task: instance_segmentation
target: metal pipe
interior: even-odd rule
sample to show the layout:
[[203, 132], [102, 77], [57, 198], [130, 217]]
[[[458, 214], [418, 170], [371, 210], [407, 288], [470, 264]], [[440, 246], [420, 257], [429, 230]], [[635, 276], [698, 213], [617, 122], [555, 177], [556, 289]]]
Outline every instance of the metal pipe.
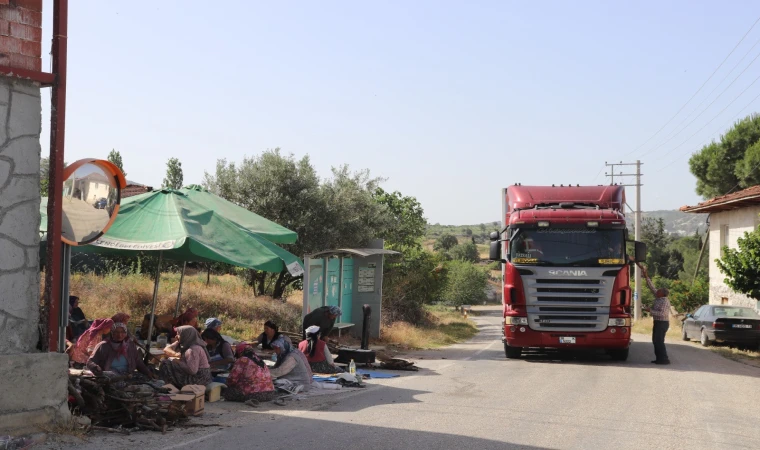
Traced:
[[709, 213], [706, 220], [707, 228], [705, 238], [699, 256], [697, 264], [695, 270], [691, 285], [693, 285], [696, 279], [703, 257], [705, 248], [708, 245], [710, 232], [710, 215]]
[[343, 294], [344, 272], [343, 274], [344, 268], [344, 256], [342, 255], [340, 256], [339, 273], [339, 279], [338, 302], [338, 307], [342, 309], [343, 307], [342, 302]]
[[53, 26], [52, 65], [55, 82], [52, 88], [51, 104], [50, 151], [49, 159], [50, 171], [47, 212], [48, 220], [47, 251], [45, 279], [45, 306], [41, 323], [47, 323], [47, 328], [43, 334], [46, 338], [48, 351], [56, 352], [59, 348], [59, 337], [57, 328], [59, 320], [61, 293], [61, 267], [63, 252], [61, 241], [62, 201], [65, 131], [66, 93], [67, 58], [67, 34], [68, 0], [54, 0]]
[[180, 307], [181, 301], [181, 296], [182, 292], [183, 282], [185, 276], [186, 264], [186, 260], [183, 264], [179, 286], [177, 299], [174, 316], [177, 317], [179, 314]]
[[62, 275], [62, 283], [60, 304], [61, 306], [58, 329], [58, 352], [65, 353], [66, 345], [66, 331], [69, 320], [69, 307], [70, 307], [68, 299], [70, 294], [70, 278], [71, 256], [71, 246], [64, 243], [60, 244], [63, 248]]
[[159, 258], [156, 270], [155, 276], [153, 298], [149, 323], [148, 333], [146, 336], [146, 353], [145, 360], [148, 361], [150, 357], [150, 349], [152, 337], [152, 333], [154, 324], [156, 307], [160, 277], [160, 270], [162, 261], [163, 251], [159, 251]]
[[[636, 201], [635, 224], [635, 241], [638, 241], [640, 237], [641, 219], [641, 184], [640, 179], [641, 175], [640, 168], [640, 160], [636, 160]], [[635, 290], [634, 313], [634, 321], [637, 321], [643, 317], [642, 314], [641, 271], [637, 263], [635, 270]]]

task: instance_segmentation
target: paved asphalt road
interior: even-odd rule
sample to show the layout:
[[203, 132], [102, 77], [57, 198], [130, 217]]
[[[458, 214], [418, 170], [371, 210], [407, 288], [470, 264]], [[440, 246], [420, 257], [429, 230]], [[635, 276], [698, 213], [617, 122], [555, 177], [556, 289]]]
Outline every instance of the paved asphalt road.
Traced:
[[193, 429], [183, 434], [140, 434], [126, 438], [114, 435], [99, 436], [80, 448], [183, 448], [348, 449], [353, 448], [388, 449], [445, 449], [449, 448], [486, 449], [526, 448], [581, 449], [760, 448], [760, 369], [728, 360], [711, 352], [686, 343], [672, 342], [669, 347], [672, 366], [651, 365], [652, 347], [646, 336], [636, 336], [630, 359], [624, 363], [615, 363], [600, 355], [585, 355], [560, 361], [557, 355], [532, 355], [520, 360], [505, 360], [500, 339], [500, 308], [488, 308], [475, 318], [482, 331], [470, 342], [438, 351], [414, 354], [423, 370], [390, 380], [375, 380], [368, 389], [324, 397], [283, 409], [272, 406], [251, 409], [231, 402], [208, 405], [205, 421], [229, 423], [229, 428]]

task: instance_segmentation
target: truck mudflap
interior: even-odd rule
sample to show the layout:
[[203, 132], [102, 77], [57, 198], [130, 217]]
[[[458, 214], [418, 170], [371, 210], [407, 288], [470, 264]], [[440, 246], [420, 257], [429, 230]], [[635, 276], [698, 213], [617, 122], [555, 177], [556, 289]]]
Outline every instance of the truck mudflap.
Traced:
[[[504, 340], [510, 347], [525, 348], [559, 348], [568, 349], [572, 348], [585, 349], [622, 349], [629, 348], [631, 341], [629, 327], [608, 327], [605, 331], [589, 333], [567, 332], [538, 332], [531, 330], [528, 327], [506, 327]], [[509, 329], [515, 328], [515, 332]], [[526, 331], [520, 331], [521, 328]]]

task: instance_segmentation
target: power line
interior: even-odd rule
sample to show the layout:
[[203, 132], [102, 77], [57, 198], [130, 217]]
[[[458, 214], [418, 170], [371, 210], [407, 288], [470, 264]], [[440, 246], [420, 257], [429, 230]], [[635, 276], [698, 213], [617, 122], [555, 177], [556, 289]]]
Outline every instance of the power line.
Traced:
[[695, 108], [687, 117], [688, 118], [692, 114], [698, 110], [700, 106], [706, 102], [711, 96], [736, 69], [741, 63], [751, 52], [759, 43], [760, 45], [760, 38], [753, 45], [737, 62], [721, 81], [715, 86]]
[[[760, 94], [758, 94], [730, 120], [725, 124], [714, 132], [713, 135], [722, 131], [742, 115], [744, 111], [748, 108], [759, 98], [760, 98]], [[670, 166], [689, 154], [686, 152], [680, 156], [661, 168], [656, 171], [659, 172]], [[712, 137], [702, 143], [696, 150], [698, 150], [712, 140]]]
[[760, 16], [758, 18], [724, 59], [699, 88], [678, 110], [667, 122], [643, 143], [624, 156], [627, 156], [635, 152], [641, 148], [657, 135], [678, 116], [678, 115], [704, 87], [724, 64], [754, 28], [760, 20]]
[[[713, 105], [748, 69], [760, 56], [760, 52], [750, 63], [725, 89], [696, 116], [691, 121], [678, 131], [659, 145], [653, 148], [641, 155], [642, 157], [660, 148], [669, 142], [690, 126], [693, 123]], [[680, 127], [688, 118], [689, 114], [676, 128]], [[756, 78], [742, 93], [746, 91], [746, 89], [753, 85], [757, 80]]]
[[718, 117], [724, 112], [737, 100], [756, 82], [760, 80], [760, 76], [759, 76], [748, 86], [736, 97], [730, 102], [715, 116], [706, 123], [696, 132], [677, 146], [662, 155], [659, 159], [662, 159], [662, 157], [666, 156], [687, 142], [697, 134], [703, 130], [708, 125]]

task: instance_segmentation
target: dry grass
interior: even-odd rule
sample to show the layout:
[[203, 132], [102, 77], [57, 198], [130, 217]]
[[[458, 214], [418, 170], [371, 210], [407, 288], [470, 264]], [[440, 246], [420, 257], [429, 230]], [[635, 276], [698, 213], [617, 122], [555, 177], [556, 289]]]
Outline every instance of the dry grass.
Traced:
[[490, 250], [490, 245], [488, 244], [476, 244], [476, 246], [478, 250], [480, 259], [483, 260], [488, 261]]
[[760, 367], [760, 354], [756, 351], [745, 350], [720, 344], [714, 344], [708, 348], [714, 352], [726, 358], [743, 363], [757, 367]]
[[428, 323], [421, 326], [415, 326], [406, 322], [397, 322], [382, 328], [380, 342], [389, 345], [393, 345], [413, 349], [426, 349], [437, 348], [461, 342], [471, 338], [477, 333], [477, 328], [471, 320], [450, 308], [436, 307], [427, 307]]
[[[269, 297], [254, 297], [252, 289], [239, 278], [232, 276], [212, 276], [207, 287], [205, 274], [185, 277], [182, 295], [181, 310], [195, 306], [200, 312], [199, 320], [201, 324], [207, 317], [216, 317], [223, 321], [223, 333], [239, 339], [250, 339], [262, 332], [265, 320], [274, 320], [284, 330], [298, 330], [301, 318], [301, 299], [296, 293], [286, 302], [273, 300]], [[113, 275], [99, 276], [92, 274], [72, 274], [70, 292], [80, 297], [80, 306], [89, 319], [109, 317], [118, 312], [124, 312], [131, 315], [129, 326], [130, 330], [141, 323], [144, 315], [149, 313], [153, 294], [153, 280], [145, 275]], [[161, 275], [156, 314], [174, 314], [180, 275], [175, 273], [165, 273]]]
[[[634, 323], [632, 327], [632, 332], [641, 334], [652, 335], [653, 321], [652, 317], [646, 317]], [[671, 317], [670, 324], [666, 337], [681, 339], [681, 321]]]

